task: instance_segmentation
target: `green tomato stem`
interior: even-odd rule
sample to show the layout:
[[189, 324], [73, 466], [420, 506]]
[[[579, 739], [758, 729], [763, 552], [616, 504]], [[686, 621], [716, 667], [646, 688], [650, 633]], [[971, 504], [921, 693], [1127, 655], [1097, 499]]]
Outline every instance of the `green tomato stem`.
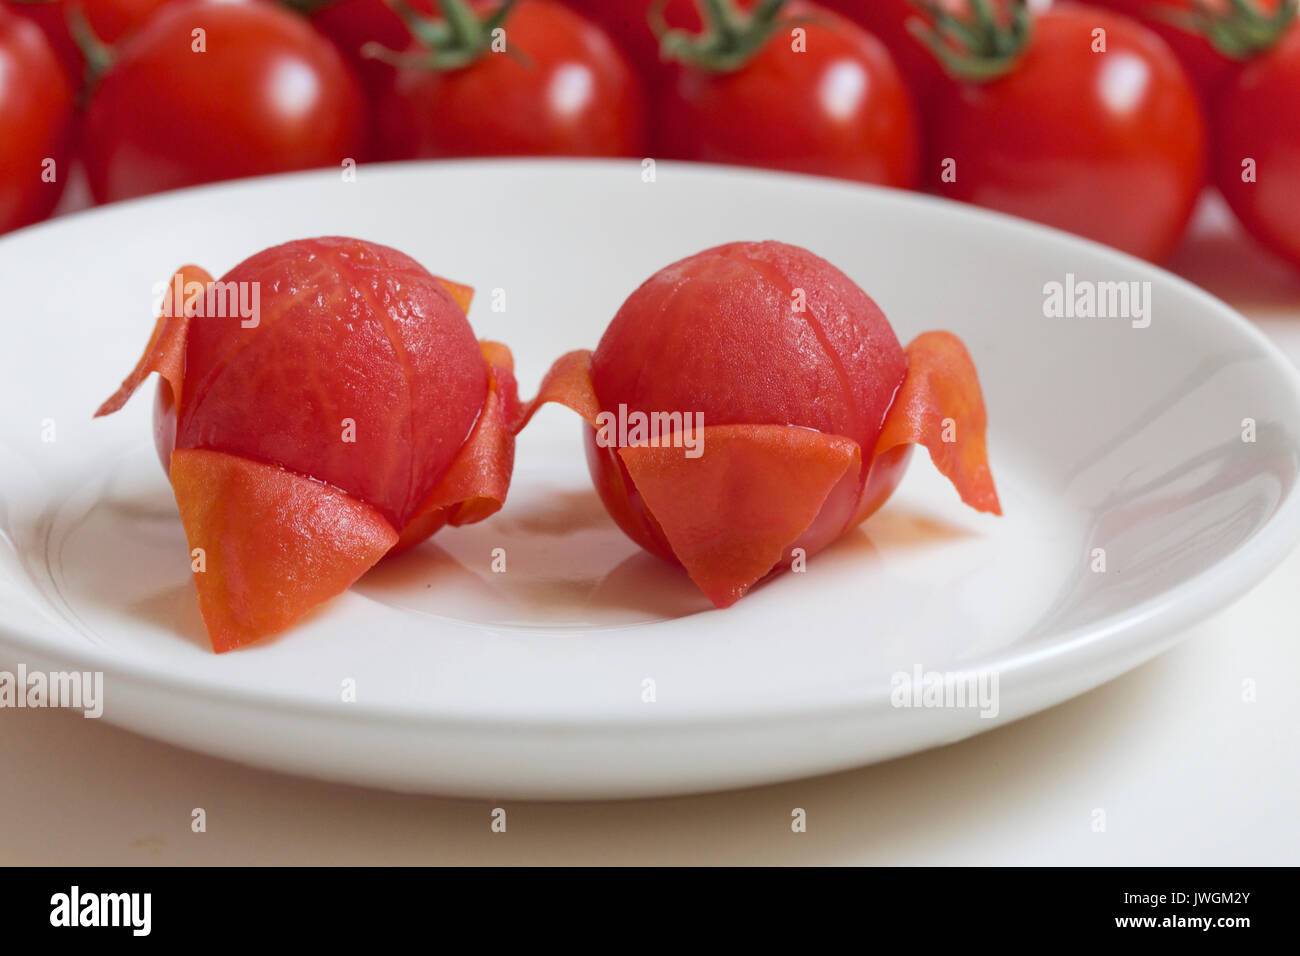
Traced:
[[648, 12], [648, 20], [660, 43], [661, 58], [710, 72], [722, 73], [740, 70], [757, 55], [777, 31], [808, 19], [781, 16], [786, 0], [760, 0], [749, 13], [740, 12], [732, 0], [695, 0], [705, 28], [699, 33], [669, 28], [664, 17], [667, 0], [655, 0]]
[[996, 80], [1014, 69], [1028, 48], [1032, 35], [1033, 18], [1025, 0], [1009, 0], [1009, 15], [1004, 23], [997, 15], [988, 0], [970, 0], [968, 13], [961, 16], [946, 9], [934, 0], [912, 0], [913, 5], [928, 17], [929, 23], [917, 17], [906, 22], [907, 30], [930, 50], [948, 74], [961, 82], [980, 83]]
[[465, 0], [439, 0], [443, 18], [429, 17], [415, 10], [404, 0], [385, 0], [386, 4], [400, 16], [421, 49], [415, 52], [394, 51], [376, 42], [366, 43], [361, 49], [361, 55], [401, 68], [422, 69], [442, 72], [460, 69], [470, 66], [490, 50], [494, 32], [503, 25], [519, 0], [505, 0], [491, 12], [481, 18]]

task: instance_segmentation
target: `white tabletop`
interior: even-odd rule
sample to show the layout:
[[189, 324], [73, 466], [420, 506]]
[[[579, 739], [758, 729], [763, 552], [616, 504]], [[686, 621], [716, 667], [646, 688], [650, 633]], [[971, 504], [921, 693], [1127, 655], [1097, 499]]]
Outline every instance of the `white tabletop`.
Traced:
[[[1300, 551], [1235, 606], [1194, 628], [1176, 649], [1099, 689], [1033, 717], [958, 744], [856, 771], [745, 791], [676, 799], [599, 804], [506, 803], [507, 832], [491, 832], [493, 802], [399, 795], [282, 776], [179, 750], [65, 710], [5, 710], [0, 726], [0, 864], [604, 864], [1295, 864], [1300, 863], [1300, 697], [1294, 686], [1300, 667]], [[1220, 207], [1210, 204], [1172, 266], [1251, 316], [1300, 364], [1300, 278], [1229, 233]], [[791, 833], [791, 809], [807, 810], [807, 832]], [[191, 832], [192, 810], [206, 810], [207, 832]], [[1095, 830], [1096, 810], [1104, 810], [1105, 830]]]

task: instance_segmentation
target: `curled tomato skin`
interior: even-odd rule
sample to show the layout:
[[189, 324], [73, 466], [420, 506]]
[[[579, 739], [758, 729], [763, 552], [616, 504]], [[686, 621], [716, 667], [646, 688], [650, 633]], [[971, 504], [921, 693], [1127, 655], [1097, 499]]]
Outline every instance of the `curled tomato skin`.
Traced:
[[221, 452], [193, 449], [175, 452], [169, 474], [189, 545], [204, 555], [203, 571], [194, 574], [200, 607], [214, 652], [222, 653], [286, 629], [310, 609], [345, 590], [395, 545], [397, 533], [375, 509], [325, 484], [284, 469]]
[[778, 30], [746, 64], [730, 72], [715, 72], [693, 65], [679, 65], [657, 96], [657, 121], [662, 151], [671, 158], [762, 167], [844, 178], [900, 188], [913, 188], [918, 178], [919, 139], [912, 99], [886, 48], [873, 36], [831, 11], [797, 1], [786, 8], [791, 17], [805, 16], [806, 49], [795, 49], [789, 30]]
[[[936, 98], [928, 118], [926, 175], [931, 187], [939, 194], [1064, 229], [1150, 260], [1162, 260], [1177, 245], [1204, 183], [1206, 138], [1198, 97], [1175, 57], [1157, 36], [1129, 17], [1065, 3], [1037, 16], [1027, 51], [1005, 75], [989, 81], [960, 83], [952, 95]], [[1105, 30], [1106, 52], [1093, 52], [1094, 30]]]
[[[645, 117], [642, 87], [615, 46], [601, 30], [572, 11], [549, 0], [520, 0], [504, 24], [507, 52], [486, 52], [463, 67], [442, 70], [417, 62], [427, 51], [417, 43], [406, 50], [406, 56], [416, 62], [401, 66], [380, 99], [377, 121], [384, 156], [391, 159], [540, 155], [567, 156], [636, 156], [643, 150]], [[480, 13], [489, 6], [477, 2]]]
[[48, 215], [57, 203], [69, 173], [74, 105], [72, 88], [65, 77], [44, 34], [35, 24], [0, 10], [0, 233], [36, 222]]
[[198, 0], [166, 6], [123, 39], [111, 68], [97, 81], [86, 113], [83, 152], [92, 194], [102, 203], [170, 189], [235, 178], [341, 164], [345, 159], [364, 159], [364, 106], [358, 86], [333, 46], [298, 15], [263, 2], [229, 3]]

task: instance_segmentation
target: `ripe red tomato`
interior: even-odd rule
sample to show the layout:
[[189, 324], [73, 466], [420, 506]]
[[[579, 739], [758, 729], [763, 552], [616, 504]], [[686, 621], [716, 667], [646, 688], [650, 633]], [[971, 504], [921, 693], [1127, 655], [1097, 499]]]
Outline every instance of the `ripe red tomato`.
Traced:
[[[598, 25], [607, 33], [627, 58], [640, 77], [652, 88], [668, 74], [667, 64], [661, 59], [659, 40], [651, 26], [650, 13], [656, 0], [559, 0], [564, 4]], [[663, 0], [662, 17], [667, 27], [695, 32], [702, 28], [697, 0]], [[736, 0], [736, 6], [743, 10], [751, 8], [757, 0]]]
[[734, 69], [711, 69], [708, 54], [682, 62], [672, 83], [661, 91], [657, 105], [663, 152], [670, 157], [773, 168], [853, 179], [898, 187], [911, 187], [916, 182], [918, 149], [916, 124], [909, 94], [885, 47], [872, 36], [833, 12], [797, 0], [784, 8], [780, 15], [795, 18], [803, 41], [790, 25], [779, 27], [745, 63]]
[[[1205, 136], [1198, 100], [1178, 61], [1159, 38], [1132, 19], [1106, 11], [1066, 4], [1036, 16], [1027, 50], [1004, 75], [986, 82], [962, 82], [952, 96], [935, 99], [929, 118], [927, 179], [940, 194], [1065, 229], [1155, 261], [1170, 253], [1181, 234], [1203, 185]], [[1094, 30], [1105, 30], [1105, 52], [1093, 52]]]
[[[290, 5], [308, 14], [314, 27], [332, 41], [372, 95], [380, 93], [392, 80], [393, 68], [380, 60], [363, 56], [360, 50], [371, 41], [393, 50], [405, 49], [411, 43], [412, 35], [402, 19], [385, 0], [286, 0]], [[428, 16], [434, 14], [438, 0], [408, 0], [407, 5], [418, 13]]]
[[[623, 156], [639, 154], [644, 144], [644, 107], [640, 85], [611, 41], [595, 26], [551, 0], [520, 0], [504, 21], [505, 52], [491, 50], [487, 34], [472, 40], [464, 62], [444, 67], [433, 64], [433, 51], [418, 41], [407, 48], [391, 89], [380, 101], [378, 119], [383, 153], [390, 158], [445, 157], [493, 155], [558, 155]], [[496, 4], [474, 3], [472, 8], [481, 19], [490, 15]]]
[[1274, 47], [1248, 61], [1225, 81], [1211, 103], [1212, 177], [1245, 227], [1268, 247], [1300, 267], [1300, 25], [1293, 24]]
[[[647, 17], [652, 0], [559, 0], [565, 5], [602, 28], [620, 49], [640, 76], [649, 79], [660, 67], [658, 43]], [[694, 0], [667, 0], [664, 11], [665, 19], [674, 26], [696, 29], [700, 26]]]
[[[818, 0], [823, 5], [834, 10], [868, 30], [887, 47], [899, 70], [904, 76], [918, 106], [927, 101], [931, 93], [946, 75], [934, 54], [907, 29], [909, 21], [929, 22], [921, 11], [911, 0]], [[955, 12], [963, 12], [967, 7], [967, 0], [939, 0], [939, 6]]]
[[37, 22], [45, 32], [56, 54], [74, 84], [79, 86], [83, 78], [85, 67], [85, 59], [69, 28], [66, 9], [70, 2], [77, 2], [95, 36], [105, 44], [113, 44], [123, 37], [129, 30], [141, 24], [151, 14], [165, 4], [177, 0], [66, 0], [5, 0], [3, 7]]
[[84, 155], [95, 200], [103, 202], [207, 182], [337, 164], [348, 158], [359, 158], [364, 145], [362, 100], [356, 85], [333, 46], [294, 13], [260, 3], [195, 2], [165, 8], [128, 36], [117, 50], [114, 65], [97, 83], [86, 115]]
[[[1217, 49], [1204, 34], [1192, 29], [1171, 24], [1168, 19], [1170, 14], [1190, 14], [1197, 9], [1198, 3], [1191, 0], [1089, 0], [1094, 4], [1112, 9], [1138, 19], [1163, 38], [1179, 59], [1207, 103], [1221, 84], [1237, 71], [1238, 62]], [[1232, 0], [1199, 0], [1211, 13], [1226, 14], [1232, 10]], [[1252, 5], [1263, 14], [1271, 14], [1277, 11], [1281, 0], [1251, 0]]]
[[62, 192], [68, 172], [74, 102], [72, 90], [45, 36], [36, 25], [0, 11], [0, 233], [41, 220], [54, 208]]

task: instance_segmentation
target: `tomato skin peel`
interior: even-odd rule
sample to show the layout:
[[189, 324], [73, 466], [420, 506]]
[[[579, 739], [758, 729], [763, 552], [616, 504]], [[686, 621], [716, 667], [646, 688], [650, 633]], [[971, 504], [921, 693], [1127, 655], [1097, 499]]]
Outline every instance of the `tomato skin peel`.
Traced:
[[879, 457], [897, 448], [915, 444], [926, 446], [937, 469], [952, 481], [964, 502], [975, 510], [1000, 515], [1001, 509], [988, 462], [986, 438], [987, 415], [973, 362], [961, 339], [947, 331], [924, 332], [908, 345], [909, 372], [885, 419], [874, 453]]
[[[464, 311], [473, 290], [435, 277], [399, 252], [356, 240], [301, 240], [261, 252], [222, 277], [222, 283], [251, 275], [265, 292], [258, 322], [196, 314], [202, 297], [186, 295], [182, 307], [165, 309], [139, 363], [96, 416], [116, 412], [151, 372], [161, 375], [155, 405], [155, 443], [173, 486], [191, 549], [200, 604], [214, 650], [222, 652], [282, 630], [323, 600], [341, 592], [384, 555], [412, 547], [444, 525], [478, 522], [502, 507], [508, 490], [514, 458], [514, 424], [520, 412], [510, 351], [499, 343], [474, 341]], [[212, 278], [197, 267], [184, 267], [173, 280], [175, 289], [204, 289]], [[360, 438], [354, 445], [334, 426], [338, 416], [352, 410]], [[363, 440], [383, 430], [379, 443]]]
[[200, 607], [214, 652], [221, 653], [286, 629], [312, 608], [347, 589], [397, 542], [398, 534], [375, 509], [330, 486], [278, 467], [219, 452], [190, 449], [173, 453], [170, 477], [189, 545]]
[[[664, 269], [670, 280], [663, 290], [650, 280], [632, 295], [653, 305], [647, 314], [625, 304], [615, 322], [625, 320], [632, 336], [660, 333], [668, 342], [692, 343], [697, 353], [686, 372], [678, 361], [663, 372], [648, 364], [611, 370], [603, 379], [653, 391], [665, 410], [703, 410], [702, 455], [686, 456], [680, 442], [639, 440], [615, 448], [597, 439], [598, 417], [618, 406], [603, 393], [593, 366], [600, 352], [573, 351], [556, 361], [520, 417], [521, 429], [545, 402], [564, 404], [587, 421], [587, 458], [595, 487], [612, 518], [629, 537], [656, 555], [680, 564], [716, 607], [729, 607], [765, 576], [789, 564], [795, 547], [811, 556], [865, 520], [887, 500], [901, 480], [914, 444], [924, 445], [966, 503], [980, 511], [1002, 513], [986, 458], [986, 412], [973, 363], [958, 337], [946, 332], [923, 333], [894, 359], [895, 340], [875, 305], [837, 270], [803, 250], [774, 243], [723, 246]], [[771, 329], [763, 312], [735, 309], [736, 328], [726, 327], [726, 309], [682, 309], [683, 297], [716, 306], [715, 293], [735, 297], [738, 273], [715, 260], [758, 258], [749, 281], [759, 286], [759, 310], [781, 300], [768, 285], [781, 289], [791, 274], [830, 281], [830, 288], [805, 288], [814, 312], [808, 317], [783, 313], [779, 321], [815, 325], [823, 352], [804, 349], [802, 331]], [[841, 396], [812, 392], [812, 408], [761, 391], [802, 376], [809, 364], [814, 378], [829, 368], [844, 382]], [[607, 352], [606, 360], [621, 355], [676, 357], [674, 348], [644, 338]], [[786, 421], [727, 421], [727, 415], [767, 406], [779, 410]], [[805, 424], [813, 416], [836, 419], [865, 439]], [[765, 360], [728, 354], [750, 332]], [[674, 403], [674, 375], [696, 404]], [[868, 310], [866, 315], [840, 317], [836, 311], [847, 302]], [[693, 282], [727, 287], [681, 292]], [[707, 382], [689, 379], [710, 367], [717, 371]], [[711, 353], [710, 337], [723, 344], [723, 352]], [[855, 381], [854, 377], [875, 375], [877, 381]]]

